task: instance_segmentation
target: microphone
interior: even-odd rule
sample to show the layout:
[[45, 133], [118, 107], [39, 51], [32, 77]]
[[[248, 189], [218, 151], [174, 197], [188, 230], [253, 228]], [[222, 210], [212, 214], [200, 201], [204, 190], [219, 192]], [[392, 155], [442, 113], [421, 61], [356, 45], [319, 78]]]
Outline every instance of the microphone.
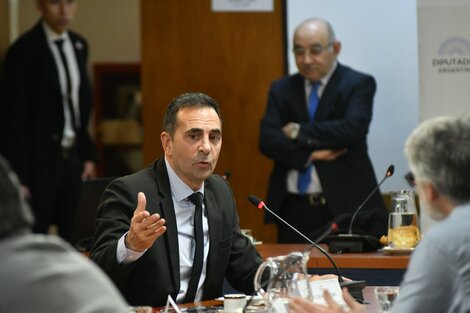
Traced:
[[[329, 253], [316, 243], [302, 233], [293, 226], [283, 219], [278, 215], [267, 207], [264, 202], [255, 196], [251, 195], [247, 198], [251, 203], [260, 209], [264, 209], [281, 221], [286, 225], [303, 237], [307, 242], [311, 244], [304, 252], [310, 251], [311, 249], [315, 248], [328, 258], [334, 269], [335, 273], [338, 277], [339, 282], [341, 287], [346, 287], [353, 297], [360, 301], [360, 302], [364, 300], [362, 290], [365, 287], [366, 283], [365, 281], [351, 281], [345, 282], [341, 273], [336, 263], [332, 258]], [[336, 222], [332, 222], [329, 228], [321, 235], [316, 239], [317, 242], [321, 241], [333, 231], [338, 229]], [[270, 281], [266, 282], [269, 283]]]
[[381, 247], [379, 240], [376, 237], [367, 235], [358, 235], [352, 234], [352, 228], [356, 217], [367, 202], [379, 188], [383, 182], [394, 174], [394, 166], [393, 164], [388, 167], [384, 177], [358, 207], [355, 211], [352, 217], [349, 225], [348, 234], [339, 234], [335, 236], [329, 236], [325, 238], [325, 240], [331, 253], [354, 252], [370, 252], [375, 251]]
[[232, 174], [232, 172], [230, 171], [225, 171], [223, 175], [222, 176], [225, 180], [229, 180], [231, 178]]
[[314, 240], [316, 243], [320, 243], [324, 238], [323, 237], [320, 241], [319, 238], [323, 235], [319, 235], [328, 231], [329, 228], [334, 224], [336, 225], [335, 229], [332, 230], [331, 233], [335, 233], [339, 231], [339, 225], [337, 224], [343, 223], [343, 221], [347, 220], [349, 221], [352, 217], [353, 213], [344, 213], [334, 218], [327, 224], [326, 224], [318, 229], [315, 230], [309, 234], [308, 235], [309, 238], [317, 238]]

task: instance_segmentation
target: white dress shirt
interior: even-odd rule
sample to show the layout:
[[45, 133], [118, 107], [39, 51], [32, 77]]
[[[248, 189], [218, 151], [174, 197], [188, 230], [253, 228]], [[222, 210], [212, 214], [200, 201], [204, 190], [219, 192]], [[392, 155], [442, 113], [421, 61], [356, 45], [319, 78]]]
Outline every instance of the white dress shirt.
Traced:
[[[298, 179], [299, 171], [293, 169], [289, 171], [287, 177], [287, 190], [289, 193], [298, 194]], [[306, 194], [311, 194], [319, 192], [322, 192], [322, 188], [320, 180], [317, 172], [314, 166], [312, 164], [312, 177], [311, 182], [306, 191]], [[319, 101], [328, 82], [337, 66], [337, 62], [335, 61], [327, 75], [320, 80], [320, 85], [318, 88], [318, 95]], [[312, 82], [305, 80], [305, 99], [307, 100], [305, 104], [308, 109], [308, 101], [312, 87]]]
[[66, 74], [60, 55], [59, 50], [55, 42], [56, 40], [61, 39], [63, 40], [63, 48], [69, 71], [71, 83], [71, 98], [75, 113], [75, 120], [77, 124], [77, 128], [80, 124], [79, 99], [79, 94], [80, 74], [72, 42], [67, 31], [60, 35], [56, 33], [44, 22], [42, 24], [45, 32], [48, 44], [54, 58], [55, 63], [58, 69], [59, 79], [63, 97], [64, 119], [64, 130], [61, 145], [64, 147], [71, 147], [74, 143], [76, 134], [73, 129], [70, 113], [67, 101], [67, 91]]

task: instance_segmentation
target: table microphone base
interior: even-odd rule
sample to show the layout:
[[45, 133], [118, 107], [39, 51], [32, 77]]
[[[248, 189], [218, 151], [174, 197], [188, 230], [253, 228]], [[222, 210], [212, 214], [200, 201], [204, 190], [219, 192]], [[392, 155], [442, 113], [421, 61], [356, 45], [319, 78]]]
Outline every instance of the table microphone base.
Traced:
[[354, 297], [358, 302], [362, 303], [364, 302], [363, 291], [362, 293], [363, 290], [366, 286], [366, 281], [360, 280], [362, 281], [348, 281], [340, 282], [341, 289], [342, 288], [347, 288], [352, 297]]
[[365, 235], [344, 234], [340, 234], [326, 237], [323, 242], [327, 244], [329, 252], [332, 253], [344, 253], [349, 252], [353, 253], [372, 252], [377, 250], [382, 247], [379, 241], [376, 237]]

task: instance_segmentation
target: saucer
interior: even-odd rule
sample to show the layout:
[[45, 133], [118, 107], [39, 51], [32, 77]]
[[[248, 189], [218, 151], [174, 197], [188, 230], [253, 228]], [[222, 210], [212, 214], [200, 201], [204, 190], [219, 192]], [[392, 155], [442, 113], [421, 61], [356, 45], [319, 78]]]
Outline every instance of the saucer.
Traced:
[[[253, 296], [253, 301], [252, 299], [251, 305], [256, 305], [262, 302], [263, 302], [263, 300], [261, 296], [257, 295], [255, 296]], [[224, 301], [224, 296], [214, 299], [220, 301]], [[252, 298], [252, 296], [246, 295], [246, 299], [247, 301]]]
[[383, 251], [389, 254], [410, 254], [416, 249], [414, 248], [393, 248], [389, 246], [387, 246], [377, 251]]

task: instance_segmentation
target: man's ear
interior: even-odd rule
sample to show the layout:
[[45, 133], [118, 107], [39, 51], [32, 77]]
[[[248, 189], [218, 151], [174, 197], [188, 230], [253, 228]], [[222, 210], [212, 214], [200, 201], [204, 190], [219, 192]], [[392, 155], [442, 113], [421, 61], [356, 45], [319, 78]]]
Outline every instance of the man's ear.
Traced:
[[440, 197], [440, 193], [433, 183], [429, 183], [429, 198], [431, 201], [435, 201]]
[[161, 135], [161, 141], [162, 147], [166, 154], [170, 152], [171, 139], [171, 135], [170, 134], [166, 132], [162, 132]]
[[333, 44], [333, 51], [336, 56], [338, 56], [341, 50], [341, 42], [339, 41], [335, 41]]
[[425, 197], [428, 201], [430, 203], [434, 202], [439, 198], [440, 194], [439, 192], [432, 182], [427, 181], [425, 182], [421, 182], [421, 187]]

